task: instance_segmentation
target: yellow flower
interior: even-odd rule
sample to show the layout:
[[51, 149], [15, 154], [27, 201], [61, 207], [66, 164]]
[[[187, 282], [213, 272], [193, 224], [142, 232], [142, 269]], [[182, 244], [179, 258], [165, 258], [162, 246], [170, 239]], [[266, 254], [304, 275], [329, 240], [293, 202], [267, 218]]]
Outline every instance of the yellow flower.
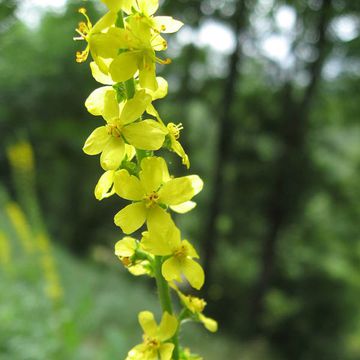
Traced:
[[124, 360], [171, 360], [174, 348], [174, 344], [167, 342], [165, 342], [174, 336], [177, 330], [178, 324], [176, 317], [171, 315], [166, 312], [163, 315], [160, 325], [158, 326], [155, 321], [154, 316], [150, 311], [143, 311], [139, 313], [139, 322], [144, 332], [143, 339], [143, 343], [139, 344], [129, 351], [127, 358]]
[[[113, 185], [116, 171], [114, 170], [108, 170], [101, 176], [95, 188], [94, 193], [95, 197], [97, 200], [101, 200], [105, 198], [107, 198], [115, 194], [115, 190]], [[125, 157], [129, 162], [135, 155], [136, 151], [134, 147], [130, 145], [125, 144]]]
[[133, 13], [133, 11], [138, 14], [145, 18], [151, 28], [155, 31], [167, 33], [173, 33], [179, 30], [183, 25], [182, 21], [175, 20], [169, 16], [161, 16], [153, 17], [159, 6], [159, 0], [102, 0], [107, 6], [111, 11], [117, 12], [121, 9], [129, 15]]
[[117, 17], [116, 13], [111, 11], [106, 14], [93, 26], [86, 12], [86, 8], [80, 8], [78, 12], [85, 16], [85, 21], [80, 22], [76, 31], [79, 35], [79, 37], [74, 37], [74, 40], [85, 40], [87, 43], [85, 50], [76, 52], [76, 61], [79, 63], [85, 62], [88, 58], [89, 52], [91, 52], [93, 59], [102, 65], [102, 61], [98, 58], [98, 54], [96, 50], [96, 46], [93, 46], [93, 39], [97, 36], [101, 36], [102, 32], [106, 30], [115, 23]]
[[142, 18], [143, 21], [148, 24], [151, 29], [156, 32], [169, 33], [173, 33], [178, 31], [184, 24], [180, 21], [176, 20], [169, 16], [153, 16], [157, 10], [159, 6], [159, 0], [133, 0], [131, 1], [127, 1], [128, 5], [123, 6], [124, 11], [128, 14], [135, 10], [136, 15]]
[[118, 40], [119, 48], [123, 50], [114, 59], [109, 68], [109, 72], [114, 82], [123, 82], [133, 77], [138, 71], [139, 80], [141, 87], [150, 89], [154, 91], [157, 89], [156, 74], [156, 63], [165, 64], [171, 63], [169, 59], [163, 60], [155, 56], [155, 51], [160, 51], [166, 49], [167, 45], [166, 41], [157, 33], [151, 35], [151, 30], [147, 27], [135, 26], [135, 19], [132, 19], [127, 22], [128, 25], [126, 29], [119, 28], [111, 30], [111, 33], [115, 33]]
[[129, 234], [140, 228], [146, 222], [164, 223], [169, 216], [164, 209], [169, 206], [172, 210], [183, 213], [192, 209], [196, 204], [190, 200], [202, 190], [203, 184], [202, 180], [197, 175], [193, 175], [176, 178], [170, 178], [167, 166], [165, 160], [160, 157], [149, 157], [142, 160], [141, 165], [141, 170], [138, 177], [130, 175], [124, 168], [116, 173], [114, 183], [116, 193], [123, 198], [134, 202], [117, 213], [114, 218], [115, 224], [122, 228], [124, 233]]
[[[130, 0], [117, 1], [113, 0], [103, 0], [110, 10], [93, 28], [84, 8], [79, 10], [85, 16], [87, 21], [80, 23], [77, 31], [81, 36], [76, 40], [86, 40], [88, 44], [86, 50], [77, 54], [77, 62], [85, 61], [90, 51], [94, 60], [105, 75], [110, 74], [114, 82], [123, 82], [131, 78], [138, 72], [139, 80], [142, 87], [155, 91], [157, 88], [155, 63], [166, 64], [170, 63], [169, 59], [163, 60], [155, 56], [155, 51], [160, 51], [167, 48], [167, 43], [159, 32], [172, 33], [178, 31], [184, 23], [167, 16], [152, 17], [158, 6], [158, 1]], [[124, 28], [114, 27], [119, 9], [131, 15], [124, 19]]]
[[[110, 29], [108, 32], [109, 36], [115, 36], [116, 40], [116, 44], [121, 51], [110, 65], [109, 71], [113, 80], [117, 82], [122, 82], [131, 78], [138, 72], [140, 84], [143, 88], [147, 88], [155, 91], [157, 87], [155, 69], [156, 71], [156, 63], [165, 64], [170, 63], [170, 59], [162, 60], [155, 55], [155, 51], [161, 51], [167, 49], [167, 42], [160, 34], [160, 32], [175, 32], [182, 26], [181, 22], [174, 20], [170, 17], [152, 17], [153, 11], [155, 7], [151, 6], [150, 2], [138, 2], [134, 3], [132, 9], [139, 10], [125, 19], [125, 28]], [[110, 44], [110, 38], [108, 42]]]
[[149, 271], [150, 265], [148, 260], [140, 259], [133, 259], [139, 246], [138, 242], [134, 238], [130, 237], [125, 237], [121, 240], [115, 244], [115, 254], [123, 264], [129, 271], [131, 273], [136, 276], [142, 275], [151, 273]]
[[206, 329], [212, 332], [216, 332], [218, 328], [218, 325], [216, 321], [203, 315], [203, 312], [206, 305], [206, 300], [194, 296], [188, 295], [184, 295], [178, 288], [175, 284], [171, 284], [171, 286], [177, 293], [182, 303], [193, 315], [195, 319], [203, 323]]
[[169, 143], [165, 142], [165, 146], [166, 146], [172, 151], [182, 158], [182, 162], [189, 170], [190, 166], [189, 158], [182, 146], [180, 142], [178, 141], [180, 137], [180, 131], [184, 129], [181, 123], [177, 125], [171, 122], [166, 125], [164, 123], [160, 117], [159, 113], [156, 110], [152, 104], [149, 104], [147, 111], [150, 115], [154, 116], [159, 122], [167, 133], [168, 138], [168, 142]]
[[201, 288], [204, 282], [204, 272], [201, 266], [196, 261], [192, 260], [199, 257], [193, 246], [186, 240], [181, 240], [180, 230], [175, 225], [172, 221], [168, 221], [166, 225], [157, 223], [150, 223], [148, 227], [149, 231], [143, 233], [143, 237], [141, 243], [144, 249], [154, 255], [165, 256], [171, 256], [162, 263], [162, 273], [165, 279], [169, 282], [175, 280], [181, 282], [182, 280], [181, 275], [183, 274], [192, 286], [197, 289]]
[[93, 101], [94, 106], [91, 110], [92, 112], [103, 116], [107, 123], [107, 125], [96, 128], [88, 138], [85, 143], [83, 150], [87, 155], [96, 155], [101, 153], [100, 162], [104, 170], [114, 170], [118, 169], [125, 155], [125, 141], [139, 149], [146, 150], [157, 150], [162, 146], [166, 134], [159, 124], [153, 120], [146, 120], [135, 122], [144, 112], [151, 100], [150, 96], [146, 94], [144, 90], [136, 92], [134, 98], [118, 104], [116, 98], [116, 92], [108, 89], [104, 92], [104, 96], [99, 96], [100, 102]]

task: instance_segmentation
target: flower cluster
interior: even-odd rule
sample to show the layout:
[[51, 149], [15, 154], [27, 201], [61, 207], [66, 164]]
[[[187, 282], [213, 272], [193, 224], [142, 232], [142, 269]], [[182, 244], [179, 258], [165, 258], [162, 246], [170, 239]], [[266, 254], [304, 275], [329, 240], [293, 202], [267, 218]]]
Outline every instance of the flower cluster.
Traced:
[[[103, 0], [109, 11], [93, 26], [84, 8], [79, 10], [86, 20], [79, 23], [77, 40], [85, 40], [87, 44], [85, 50], [76, 54], [76, 62], [83, 62], [91, 55], [90, 69], [95, 80], [102, 85], [91, 93], [84, 105], [92, 115], [100, 117], [102, 124], [93, 131], [86, 141], [82, 151], [89, 155], [100, 155], [100, 165], [104, 171], [95, 188], [95, 197], [99, 200], [115, 195], [130, 202], [115, 215], [114, 221], [126, 236], [115, 244], [115, 253], [126, 268], [134, 275], [147, 275], [156, 279], [163, 315], [160, 325], [156, 325], [153, 314], [147, 311], [139, 313], [139, 322], [144, 331], [143, 343], [134, 347], [128, 354], [127, 360], [141, 360], [200, 359], [179, 346], [177, 337], [183, 320], [193, 320], [203, 323], [208, 330], [216, 332], [217, 326], [215, 321], [206, 317], [202, 313], [206, 304], [204, 300], [183, 294], [176, 285], [186, 280], [197, 291], [204, 285], [204, 272], [197, 260], [199, 256], [192, 244], [182, 237], [172, 218], [172, 212], [183, 214], [193, 209], [197, 205], [192, 200], [202, 189], [203, 183], [198, 175], [172, 176], [163, 157], [154, 155], [157, 150], [166, 149], [178, 155], [187, 169], [190, 165], [189, 159], [179, 141], [182, 124], [167, 123], [162, 120], [153, 103], [167, 95], [168, 85], [166, 80], [156, 76], [156, 64], [170, 64], [170, 59], [158, 57], [158, 52], [167, 49], [167, 43], [161, 33], [175, 33], [184, 24], [170, 17], [153, 15], [159, 7], [158, 0]], [[170, 289], [178, 295], [182, 309], [178, 315], [174, 312], [171, 301]], [[139, 239], [132, 235], [139, 229], [143, 230]]]

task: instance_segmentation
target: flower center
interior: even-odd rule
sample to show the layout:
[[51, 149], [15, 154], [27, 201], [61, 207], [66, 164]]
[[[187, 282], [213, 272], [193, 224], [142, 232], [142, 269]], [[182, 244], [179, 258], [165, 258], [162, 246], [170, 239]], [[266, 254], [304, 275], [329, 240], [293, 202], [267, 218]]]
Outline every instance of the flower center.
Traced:
[[167, 126], [167, 128], [171, 136], [172, 136], [177, 140], [179, 139], [180, 135], [180, 131], [183, 130], [183, 126], [182, 123], [180, 123], [177, 125], [173, 123], [169, 123]]
[[120, 261], [122, 262], [125, 267], [129, 267], [132, 263], [131, 258], [129, 257], [119, 257]]
[[159, 349], [161, 344], [159, 340], [155, 338], [153, 338], [147, 335], [143, 335], [144, 342], [147, 347], [151, 349]]
[[146, 199], [144, 199], [146, 207], [149, 208], [153, 206], [158, 202], [159, 198], [159, 196], [157, 192], [153, 192], [151, 193], [144, 198]]
[[174, 253], [174, 257], [175, 257], [180, 261], [184, 260], [188, 255], [188, 253], [187, 249], [185, 245], [182, 245], [176, 249]]
[[111, 124], [107, 124], [106, 127], [108, 134], [114, 137], [119, 138], [121, 135], [121, 133], [117, 126], [118, 125]]

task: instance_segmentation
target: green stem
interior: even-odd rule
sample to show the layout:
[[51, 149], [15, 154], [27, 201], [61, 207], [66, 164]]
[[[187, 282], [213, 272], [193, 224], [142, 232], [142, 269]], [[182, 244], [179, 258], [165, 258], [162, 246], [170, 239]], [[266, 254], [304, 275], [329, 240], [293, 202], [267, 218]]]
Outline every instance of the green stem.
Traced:
[[155, 259], [155, 277], [158, 290], [158, 293], [161, 305], [163, 312], [167, 311], [169, 314], [173, 314], [172, 304], [170, 296], [169, 289], [167, 282], [162, 275], [161, 269], [162, 267], [162, 257], [160, 256], [156, 256]]
[[[158, 292], [158, 294], [163, 313], [168, 312], [169, 314], [173, 314], [173, 310], [172, 305], [169, 288], [167, 281], [164, 278], [161, 271], [162, 267], [162, 256], [155, 256], [155, 276]], [[171, 340], [175, 347], [173, 353], [173, 360], [179, 360], [179, 356], [178, 329], [177, 331]]]

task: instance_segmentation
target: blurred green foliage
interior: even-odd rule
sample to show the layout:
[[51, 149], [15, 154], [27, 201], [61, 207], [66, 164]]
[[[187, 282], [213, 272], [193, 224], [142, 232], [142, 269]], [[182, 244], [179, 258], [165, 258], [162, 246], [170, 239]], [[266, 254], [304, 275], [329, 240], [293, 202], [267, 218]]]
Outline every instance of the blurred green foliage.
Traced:
[[[360, 240], [358, 221], [360, 213], [359, 70], [360, 47], [358, 26], [360, 11], [359, 2], [341, 0], [251, 1], [166, 0], [161, 10], [184, 21], [192, 39], [171, 38], [168, 51], [174, 63], [160, 70], [169, 79], [170, 95], [158, 108], [165, 121], [182, 122], [185, 128], [181, 139], [192, 160], [192, 170], [204, 178], [206, 187], [198, 199], [198, 209], [193, 214], [179, 218], [187, 236], [195, 239], [206, 263], [208, 278], [207, 285], [208, 313], [218, 319], [227, 340], [202, 334], [201, 338], [208, 350], [193, 348], [208, 359], [280, 359], [355, 360], [360, 358]], [[10, 275], [0, 271], [1, 316], [0, 349], [9, 359], [26, 358], [20, 350], [24, 343], [33, 359], [58, 358], [119, 358], [137, 340], [136, 319], [128, 316], [148, 305], [138, 299], [153, 297], [148, 284], [134, 285], [126, 276], [118, 273], [118, 265], [112, 256], [112, 247], [122, 234], [113, 226], [112, 217], [121, 206], [120, 199], [112, 198], [104, 203], [95, 201], [92, 192], [100, 173], [96, 162], [82, 154], [81, 145], [99, 120], [86, 114], [83, 101], [97, 84], [89, 78], [87, 65], [75, 64], [74, 53], [82, 45], [71, 41], [79, 18], [77, 9], [83, 1], [70, 1], [63, 13], [46, 13], [37, 28], [30, 28], [15, 17], [15, 1], [0, 1], [0, 180], [14, 198], [16, 185], [6, 155], [6, 147], [19, 139], [28, 138], [34, 147], [36, 158], [37, 192], [47, 227], [56, 244], [54, 251], [64, 287], [66, 307], [55, 313], [39, 289], [37, 267], [26, 261], [13, 248], [11, 253], [15, 269]], [[286, 6], [295, 15], [295, 26], [284, 32], [290, 44], [290, 65], [265, 53], [262, 46], [266, 36], [284, 34], [276, 20], [278, 12]], [[196, 34], [209, 22], [224, 26], [240, 41], [236, 49], [220, 53], [211, 47], [202, 46]], [[349, 39], [340, 36], [342, 28], [335, 25], [339, 20], [355, 25], [355, 35]], [[102, 265], [89, 258], [99, 246], [108, 250]], [[93, 19], [100, 10], [90, 0], [86, 4]], [[181, 174], [183, 170], [174, 156], [172, 160], [174, 173]], [[28, 217], [36, 205], [23, 205]]]

